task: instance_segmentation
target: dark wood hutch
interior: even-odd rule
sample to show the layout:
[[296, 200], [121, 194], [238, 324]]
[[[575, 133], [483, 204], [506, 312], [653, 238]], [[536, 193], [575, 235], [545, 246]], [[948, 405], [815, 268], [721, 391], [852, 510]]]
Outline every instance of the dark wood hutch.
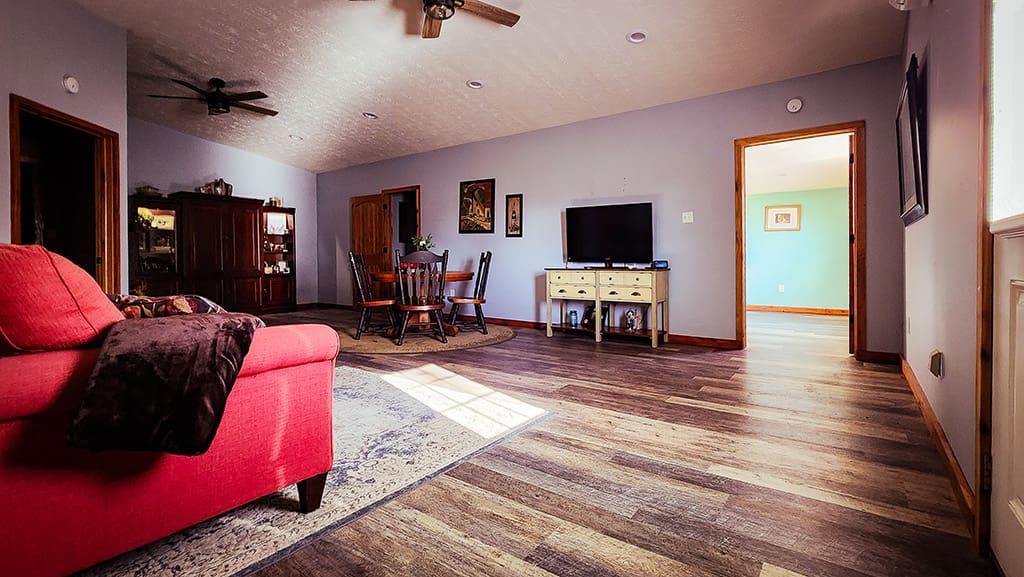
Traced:
[[129, 198], [129, 286], [132, 293], [145, 295], [196, 294], [209, 298], [231, 311], [255, 313], [295, 311], [295, 208], [263, 206], [263, 200], [185, 192], [177, 192], [166, 197], [136, 194]]

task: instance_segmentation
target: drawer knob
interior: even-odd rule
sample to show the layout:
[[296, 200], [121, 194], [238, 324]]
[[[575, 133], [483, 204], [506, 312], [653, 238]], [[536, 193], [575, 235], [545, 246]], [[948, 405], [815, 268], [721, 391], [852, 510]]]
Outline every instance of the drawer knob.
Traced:
[[620, 294], [618, 292], [613, 290], [608, 293], [611, 295], [616, 295]]
[[632, 296], [638, 297], [641, 296], [641, 293], [639, 292], [635, 291], [631, 293], [631, 297]]
[[584, 295], [586, 294], [586, 290], [582, 289], [580, 289], [579, 291], [578, 289], [578, 294]]
[[562, 294], [566, 294], [564, 293], [568, 292], [564, 289], [560, 289], [559, 288], [558, 293]]

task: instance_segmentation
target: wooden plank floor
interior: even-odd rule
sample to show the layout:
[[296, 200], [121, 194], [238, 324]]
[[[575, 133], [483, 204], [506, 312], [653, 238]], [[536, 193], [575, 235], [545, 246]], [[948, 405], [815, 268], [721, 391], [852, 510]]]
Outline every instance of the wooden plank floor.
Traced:
[[[541, 330], [518, 329], [516, 338], [500, 345], [437, 355], [341, 355], [339, 363], [380, 373], [433, 364], [556, 412], [555, 416], [375, 510], [257, 573], [258, 577], [305, 576], [647, 576], [796, 577], [967, 577], [989, 575], [988, 565], [971, 552], [966, 525], [909, 388], [895, 367], [861, 363], [847, 356], [846, 318], [751, 312], [747, 351], [720, 351], [671, 345], [654, 350], [640, 341], [614, 340], [599, 344], [578, 334], [546, 338]], [[274, 316], [272, 323], [318, 321], [339, 326], [354, 325], [351, 312], [325, 310]]]

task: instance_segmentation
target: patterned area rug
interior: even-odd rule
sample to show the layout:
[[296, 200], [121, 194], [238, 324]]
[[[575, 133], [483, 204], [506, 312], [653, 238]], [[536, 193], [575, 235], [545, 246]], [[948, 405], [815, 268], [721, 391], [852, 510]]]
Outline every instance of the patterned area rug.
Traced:
[[322, 507], [309, 515], [297, 512], [298, 498], [294, 486], [82, 572], [79, 576], [191, 576], [214, 577], [243, 576], [266, 566], [385, 501], [412, 488], [538, 421], [548, 413], [433, 364], [399, 372], [379, 374], [348, 367], [336, 367], [334, 386], [334, 467], [329, 474]]
[[497, 344], [512, 339], [515, 335], [515, 331], [507, 326], [488, 324], [488, 334], [484, 335], [478, 331], [460, 331], [457, 335], [448, 337], [448, 344], [442, 343], [435, 335], [407, 335], [402, 345], [398, 347], [393, 339], [381, 334], [362, 334], [360, 340], [354, 340], [355, 328], [338, 329], [340, 340], [340, 350], [345, 353], [368, 354], [403, 354], [447, 351], [472, 348]]

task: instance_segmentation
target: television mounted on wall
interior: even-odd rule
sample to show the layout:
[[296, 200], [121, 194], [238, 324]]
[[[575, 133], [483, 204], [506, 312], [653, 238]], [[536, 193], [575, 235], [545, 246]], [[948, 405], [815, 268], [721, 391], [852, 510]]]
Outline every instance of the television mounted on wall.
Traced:
[[617, 264], [650, 264], [653, 259], [653, 213], [652, 202], [627, 204], [573, 207], [566, 208], [566, 237], [567, 261], [577, 263], [601, 263], [607, 267]]
[[912, 54], [906, 75], [906, 80], [900, 96], [896, 122], [900, 201], [900, 214], [905, 226], [909, 225], [927, 214], [927, 182], [922, 133], [924, 111], [922, 90], [919, 84], [919, 72], [916, 54]]

